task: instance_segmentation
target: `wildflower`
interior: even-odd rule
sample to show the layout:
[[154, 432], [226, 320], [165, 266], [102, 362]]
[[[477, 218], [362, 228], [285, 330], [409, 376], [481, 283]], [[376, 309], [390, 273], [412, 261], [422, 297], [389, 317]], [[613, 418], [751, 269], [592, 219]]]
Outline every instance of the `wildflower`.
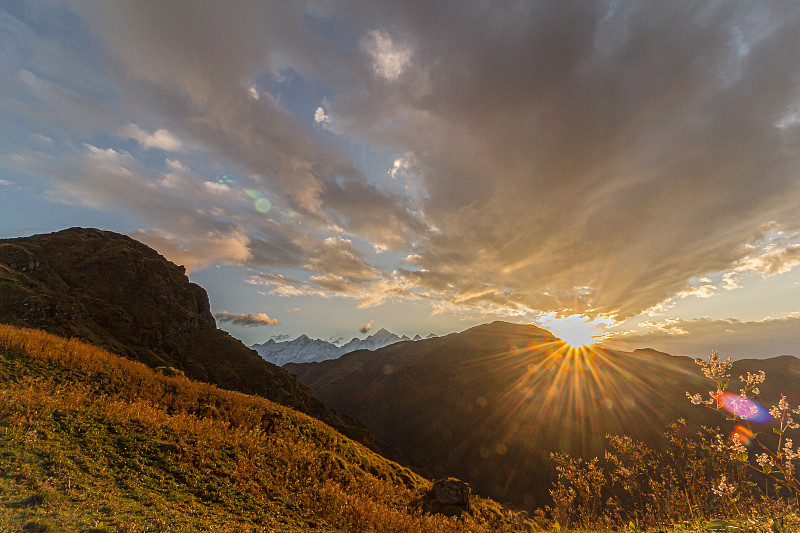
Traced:
[[787, 401], [785, 395], [782, 394], [779, 402], [778, 407], [781, 411], [785, 411], [789, 409], [789, 406]]
[[698, 393], [694, 395], [690, 395], [690, 393], [686, 391], [686, 395], [689, 400], [695, 405], [699, 405], [703, 402], [701, 394]]
[[771, 466], [774, 466], [773, 458], [766, 453], [763, 453], [756, 456], [756, 461], [762, 469], [768, 464]]
[[748, 454], [747, 449], [744, 444], [740, 438], [731, 438], [731, 446], [730, 450], [731, 458], [736, 459], [742, 454]]
[[751, 372], [747, 372], [747, 377], [741, 376], [738, 378], [746, 385], [746, 389], [751, 391], [755, 395], [759, 394], [758, 388], [755, 386], [765, 381], [765, 373], [762, 369], [758, 374], [752, 374]]
[[717, 382], [722, 382], [731, 375], [728, 372], [732, 366], [731, 358], [729, 356], [725, 361], [720, 361], [717, 351], [715, 349], [709, 358], [708, 363], [699, 359], [695, 362], [700, 365], [705, 376]]
[[711, 487], [714, 494], [718, 496], [729, 496], [733, 494], [736, 490], [735, 485], [727, 483], [727, 479], [725, 475], [722, 475], [719, 484], [715, 487]]
[[795, 451], [792, 449], [793, 443], [792, 439], [786, 439], [784, 444], [783, 453], [786, 459], [790, 461], [796, 458], [800, 457], [800, 452]]

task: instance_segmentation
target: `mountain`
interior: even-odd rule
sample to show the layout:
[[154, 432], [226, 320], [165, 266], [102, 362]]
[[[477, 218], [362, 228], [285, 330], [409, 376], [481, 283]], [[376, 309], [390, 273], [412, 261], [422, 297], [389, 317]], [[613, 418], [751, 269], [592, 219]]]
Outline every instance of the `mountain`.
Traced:
[[312, 339], [304, 334], [293, 340], [280, 342], [271, 339], [264, 343], [251, 346], [262, 358], [274, 364], [281, 366], [289, 362], [314, 362], [339, 357], [342, 353], [340, 348], [334, 344], [320, 339]]
[[[587, 458], [603, 455], [606, 434], [627, 434], [657, 450], [663, 448], [665, 425], [679, 418], [687, 419], [689, 432], [703, 426], [731, 425], [721, 414], [689, 403], [684, 393], [707, 393], [713, 386], [692, 359], [646, 350], [630, 353], [604, 349], [574, 351], [547, 331], [533, 326], [494, 322], [442, 337], [410, 343], [399, 343], [372, 352], [354, 351], [335, 360], [285, 366], [331, 407], [365, 422], [376, 435], [413, 457], [433, 476], [453, 475], [467, 481], [480, 493], [531, 510], [548, 502], [553, 473], [551, 452], [562, 451]], [[791, 357], [737, 361], [731, 373], [734, 377], [763, 368], [769, 378], [760, 388], [765, 405], [777, 403], [779, 392], [786, 392], [792, 406], [800, 402], [800, 360]], [[773, 432], [766, 430], [763, 438], [770, 438]]]
[[223, 388], [263, 396], [316, 417], [356, 437], [367, 433], [359, 423], [334, 412], [313, 396], [307, 388], [282, 369], [265, 361], [239, 341], [216, 327], [205, 290], [189, 281], [183, 268], [168, 261], [154, 250], [126, 236], [96, 229], [73, 228], [49, 234], [0, 240], [0, 322], [43, 330], [66, 337], [74, 337], [153, 367], [173, 367], [191, 378], [215, 384]]
[[[224, 390], [208, 384], [189, 380], [178, 374], [166, 375], [74, 339], [65, 339], [40, 331], [0, 325], [0, 468], [0, 530], [31, 532], [80, 531], [94, 533], [120, 531], [333, 533], [337, 532], [480, 533], [520, 531], [508, 522], [524, 525], [523, 519], [494, 502], [472, 495], [468, 510], [441, 504], [434, 483], [356, 443], [315, 419], [263, 398]], [[441, 514], [459, 514], [457, 521]]]
[[[271, 339], [264, 343], [251, 345], [251, 348], [257, 351], [261, 357], [270, 362], [279, 366], [292, 362], [298, 363], [315, 362], [337, 358], [346, 353], [361, 349], [374, 350], [399, 342], [413, 340], [422, 340], [418, 334], [414, 339], [409, 339], [406, 335], [398, 336], [383, 328], [364, 339], [355, 338], [341, 346], [319, 339], [311, 339], [306, 334], [290, 341], [277, 342]], [[436, 336], [431, 333], [428, 338]]]

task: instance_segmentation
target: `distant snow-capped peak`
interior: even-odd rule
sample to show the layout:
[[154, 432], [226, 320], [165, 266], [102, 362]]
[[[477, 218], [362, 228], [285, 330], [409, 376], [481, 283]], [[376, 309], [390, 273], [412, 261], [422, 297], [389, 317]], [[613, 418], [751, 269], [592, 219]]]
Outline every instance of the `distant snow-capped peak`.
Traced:
[[[260, 344], [255, 344], [250, 347], [257, 351], [262, 358], [277, 365], [281, 366], [291, 362], [303, 363], [308, 362], [315, 362], [337, 358], [346, 353], [360, 349], [375, 350], [402, 341], [411, 341], [410, 337], [396, 335], [382, 328], [364, 339], [354, 338], [342, 346], [319, 339], [312, 339], [305, 334], [301, 335], [294, 340], [278, 342], [272, 339]], [[413, 340], [422, 340], [421, 335], [416, 335]], [[430, 334], [425, 338], [431, 338], [437, 335]]]

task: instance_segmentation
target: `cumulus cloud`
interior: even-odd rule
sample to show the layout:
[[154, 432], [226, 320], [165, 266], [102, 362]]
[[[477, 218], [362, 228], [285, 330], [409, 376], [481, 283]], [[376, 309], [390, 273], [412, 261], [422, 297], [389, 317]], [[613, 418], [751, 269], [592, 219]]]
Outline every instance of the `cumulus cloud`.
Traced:
[[785, 273], [800, 265], [800, 244], [794, 243], [782, 244], [769, 244], [759, 253], [746, 256], [737, 261], [734, 269], [736, 273], [754, 272], [766, 276], [770, 276]]
[[368, 333], [371, 329], [374, 321], [369, 321], [369, 322], [365, 324], [362, 328], [359, 329], [360, 333], [364, 334]]
[[182, 148], [182, 143], [179, 138], [165, 129], [158, 129], [152, 133], [148, 133], [135, 124], [131, 123], [126, 126], [120, 131], [120, 135], [124, 137], [133, 139], [146, 148], [156, 148], [167, 151], [176, 151]]
[[316, 110], [314, 114], [314, 119], [316, 123], [330, 123], [330, 117], [325, 113], [324, 109], [320, 105]]
[[235, 325], [252, 327], [253, 326], [274, 325], [278, 325], [282, 324], [279, 320], [271, 318], [266, 313], [248, 314], [235, 314], [224, 311], [213, 314], [217, 321], [222, 322], [229, 322]]

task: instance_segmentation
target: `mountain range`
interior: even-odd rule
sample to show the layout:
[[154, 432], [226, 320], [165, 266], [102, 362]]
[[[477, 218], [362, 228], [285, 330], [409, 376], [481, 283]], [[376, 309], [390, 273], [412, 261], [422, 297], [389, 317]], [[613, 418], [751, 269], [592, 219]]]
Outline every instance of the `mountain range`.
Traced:
[[[399, 336], [383, 328], [364, 339], [354, 338], [342, 346], [319, 339], [312, 339], [304, 334], [291, 341], [277, 341], [271, 339], [261, 344], [255, 344], [250, 347], [257, 351], [260, 356], [271, 363], [281, 366], [291, 362], [298, 363], [317, 362], [330, 359], [335, 359], [347, 353], [357, 350], [375, 350], [398, 342], [423, 340], [419, 334], [412, 339], [405, 335]], [[431, 333], [425, 338], [432, 338], [437, 336]]]

